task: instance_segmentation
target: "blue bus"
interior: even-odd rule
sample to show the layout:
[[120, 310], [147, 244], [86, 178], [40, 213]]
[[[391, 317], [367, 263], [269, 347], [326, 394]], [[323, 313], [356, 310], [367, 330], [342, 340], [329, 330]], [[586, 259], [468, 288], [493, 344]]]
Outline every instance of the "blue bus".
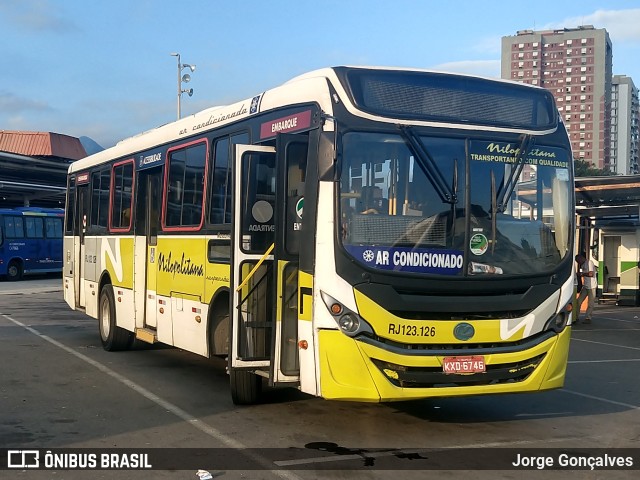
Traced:
[[5, 276], [9, 280], [19, 280], [26, 274], [62, 272], [63, 230], [64, 210], [32, 207], [23, 207], [14, 209], [0, 209], [0, 276]]

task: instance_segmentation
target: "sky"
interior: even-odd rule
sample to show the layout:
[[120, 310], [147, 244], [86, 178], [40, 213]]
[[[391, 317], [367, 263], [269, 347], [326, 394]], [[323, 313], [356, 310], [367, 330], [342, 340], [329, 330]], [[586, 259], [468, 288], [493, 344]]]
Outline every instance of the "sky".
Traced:
[[500, 77], [501, 38], [526, 29], [542, 30], [589, 25], [608, 30], [613, 46], [613, 73], [632, 77], [636, 86], [640, 88], [640, 2], [619, 0], [319, 0], [0, 0], [0, 45], [4, 61], [0, 73], [0, 130], [48, 131], [77, 137], [88, 136], [107, 149], [123, 139], [177, 119], [178, 61], [171, 53], [181, 53], [181, 62], [197, 66], [190, 82], [181, 88], [194, 88], [193, 96], [182, 95], [182, 116], [249, 98], [307, 71], [334, 65], [367, 65], [422, 68]]

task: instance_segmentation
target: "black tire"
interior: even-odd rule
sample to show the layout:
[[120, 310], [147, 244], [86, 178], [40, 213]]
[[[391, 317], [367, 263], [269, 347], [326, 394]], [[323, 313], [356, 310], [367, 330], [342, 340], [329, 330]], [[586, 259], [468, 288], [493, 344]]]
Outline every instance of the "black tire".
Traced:
[[262, 379], [260, 376], [245, 370], [230, 369], [230, 385], [232, 400], [235, 405], [250, 405], [258, 403], [261, 399], [262, 387]]
[[98, 309], [99, 321], [98, 323], [100, 336], [103, 347], [106, 351], [117, 351], [129, 349], [133, 343], [134, 337], [132, 333], [116, 325], [115, 300], [112, 286], [107, 284], [101, 289]]
[[211, 358], [216, 356], [221, 357], [228, 355], [229, 347], [229, 338], [230, 318], [229, 313], [221, 310], [216, 311], [212, 311], [209, 329], [209, 357]]
[[22, 263], [17, 260], [12, 260], [9, 264], [7, 270], [7, 279], [10, 281], [17, 281], [21, 279], [23, 275], [23, 270]]

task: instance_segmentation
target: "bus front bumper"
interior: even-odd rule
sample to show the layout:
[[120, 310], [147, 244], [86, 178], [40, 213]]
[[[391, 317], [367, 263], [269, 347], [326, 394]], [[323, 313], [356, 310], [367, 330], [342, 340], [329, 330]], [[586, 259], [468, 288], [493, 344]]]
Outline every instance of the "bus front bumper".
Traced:
[[[533, 392], [563, 387], [569, 346], [571, 328], [565, 328], [561, 333], [525, 350], [507, 353], [495, 353], [483, 355], [487, 371], [483, 373], [449, 375], [443, 372], [443, 356], [426, 354], [412, 355], [399, 354], [370, 344], [355, 340], [336, 330], [319, 330], [320, 378], [321, 396], [329, 399], [375, 402], [399, 401], [435, 397], [449, 397], [488, 394]], [[454, 352], [450, 356], [464, 355], [464, 351]]]

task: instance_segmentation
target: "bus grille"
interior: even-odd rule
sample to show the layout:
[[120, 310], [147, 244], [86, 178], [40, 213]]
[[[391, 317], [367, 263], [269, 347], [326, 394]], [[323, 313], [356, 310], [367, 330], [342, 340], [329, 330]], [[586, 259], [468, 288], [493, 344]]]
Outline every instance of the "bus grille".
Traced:
[[456, 387], [483, 385], [492, 385], [521, 382], [527, 379], [543, 360], [546, 354], [541, 355], [519, 362], [487, 365], [485, 373], [465, 374], [445, 374], [442, 367], [406, 367], [374, 359], [372, 361], [392, 384], [404, 388], [433, 388]]
[[556, 332], [549, 330], [520, 340], [509, 342], [474, 343], [438, 344], [416, 344], [402, 343], [376, 336], [376, 337], [362, 335], [357, 339], [363, 342], [389, 351], [403, 355], [439, 355], [443, 356], [458, 355], [481, 355], [519, 352], [532, 348], [556, 336]]

